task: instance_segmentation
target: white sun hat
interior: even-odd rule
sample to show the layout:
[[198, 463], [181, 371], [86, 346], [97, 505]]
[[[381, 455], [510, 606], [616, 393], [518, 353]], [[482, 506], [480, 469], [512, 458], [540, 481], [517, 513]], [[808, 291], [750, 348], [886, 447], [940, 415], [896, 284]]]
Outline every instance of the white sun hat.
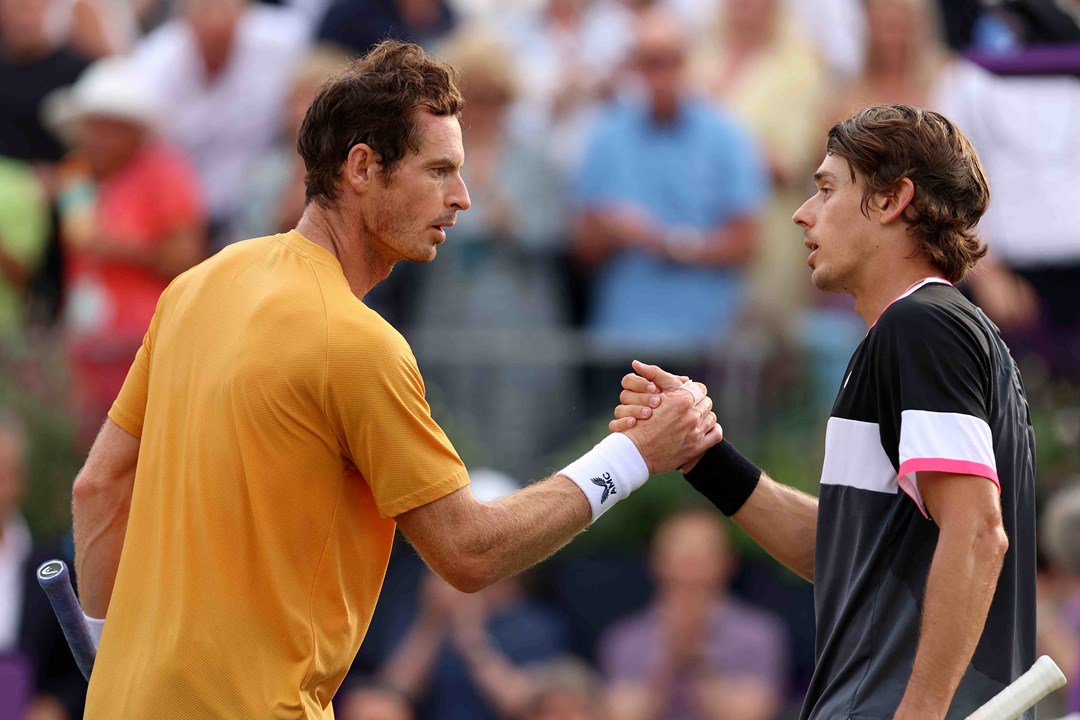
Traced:
[[88, 116], [95, 116], [123, 120], [150, 127], [158, 125], [162, 118], [162, 105], [155, 89], [146, 76], [131, 58], [122, 56], [110, 56], [97, 61], [82, 74], [73, 86], [56, 90], [44, 99], [43, 113], [45, 121], [59, 133], [69, 137], [75, 122]]

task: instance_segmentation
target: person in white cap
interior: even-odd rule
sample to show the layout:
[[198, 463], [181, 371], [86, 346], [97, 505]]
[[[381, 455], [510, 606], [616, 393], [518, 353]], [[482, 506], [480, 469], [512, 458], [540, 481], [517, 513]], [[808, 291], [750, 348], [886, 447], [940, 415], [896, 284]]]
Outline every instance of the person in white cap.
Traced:
[[68, 333], [76, 407], [82, 427], [92, 432], [103, 420], [124, 379], [132, 357], [139, 346], [160, 295], [171, 279], [197, 262], [203, 255], [205, 214], [196, 175], [182, 155], [159, 140], [154, 131], [159, 115], [156, 97], [137, 67], [127, 59], [112, 57], [94, 63], [73, 87], [48, 98], [45, 116], [74, 146], [61, 166], [58, 197], [60, 232], [66, 258], [64, 322]]

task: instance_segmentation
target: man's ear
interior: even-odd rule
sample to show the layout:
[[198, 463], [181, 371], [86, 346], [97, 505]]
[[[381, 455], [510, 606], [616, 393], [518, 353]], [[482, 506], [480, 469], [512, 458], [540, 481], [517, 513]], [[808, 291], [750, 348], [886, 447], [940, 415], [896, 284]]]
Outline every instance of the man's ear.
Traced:
[[875, 198], [881, 224], [890, 224], [898, 220], [907, 220], [906, 212], [913, 200], [915, 190], [913, 182], [908, 177], [903, 177], [888, 190], [878, 194]]
[[379, 163], [378, 157], [371, 147], [363, 142], [353, 146], [350, 150], [344, 165], [344, 174], [349, 185], [355, 192], [360, 193], [364, 192], [372, 181]]

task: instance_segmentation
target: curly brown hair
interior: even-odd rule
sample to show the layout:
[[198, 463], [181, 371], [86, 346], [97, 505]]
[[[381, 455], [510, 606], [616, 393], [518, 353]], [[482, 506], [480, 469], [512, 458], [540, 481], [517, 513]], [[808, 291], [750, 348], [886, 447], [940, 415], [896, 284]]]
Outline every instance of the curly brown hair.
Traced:
[[826, 152], [848, 160], [854, 182], [857, 173], [865, 182], [861, 210], [868, 217], [872, 196], [892, 190], [905, 176], [914, 184], [914, 196], [906, 216], [910, 223], [909, 231], [916, 240], [916, 254], [924, 254], [949, 282], [958, 283], [988, 250], [974, 231], [990, 200], [989, 187], [981, 161], [967, 137], [954, 125], [938, 112], [897, 104], [870, 107], [835, 125], [829, 130]]
[[388, 181], [407, 152], [418, 152], [421, 138], [416, 111], [421, 108], [438, 116], [459, 116], [465, 102], [457, 87], [457, 73], [450, 65], [429, 56], [416, 44], [385, 40], [324, 83], [305, 115], [298, 132], [297, 149], [306, 164], [306, 203], [315, 202], [330, 208], [337, 199], [337, 181], [341, 168], [353, 146], [362, 143], [369, 145], [375, 153]]

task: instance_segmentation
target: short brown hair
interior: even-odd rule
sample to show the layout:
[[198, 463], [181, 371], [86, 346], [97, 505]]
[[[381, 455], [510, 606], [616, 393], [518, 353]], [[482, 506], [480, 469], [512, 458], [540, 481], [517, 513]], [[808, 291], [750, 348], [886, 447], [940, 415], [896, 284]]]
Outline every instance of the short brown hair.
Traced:
[[386, 40], [326, 82], [321, 88], [305, 115], [298, 134], [297, 148], [306, 166], [306, 201], [332, 207], [337, 195], [337, 180], [341, 167], [353, 146], [362, 142], [372, 147], [388, 178], [409, 151], [415, 152], [419, 150], [420, 132], [415, 110], [422, 108], [438, 116], [458, 116], [465, 102], [456, 86], [457, 74], [451, 66], [427, 55], [419, 45]]
[[912, 181], [915, 193], [909, 211], [910, 231], [916, 239], [916, 254], [925, 254], [950, 282], [959, 282], [988, 250], [973, 230], [989, 204], [990, 192], [983, 167], [972, 145], [960, 130], [940, 113], [898, 104], [865, 108], [856, 115], [833, 126], [829, 132], [826, 153], [846, 158], [851, 169], [853, 181], [857, 172], [865, 182], [861, 211], [867, 215], [872, 196], [892, 189], [905, 177]]

